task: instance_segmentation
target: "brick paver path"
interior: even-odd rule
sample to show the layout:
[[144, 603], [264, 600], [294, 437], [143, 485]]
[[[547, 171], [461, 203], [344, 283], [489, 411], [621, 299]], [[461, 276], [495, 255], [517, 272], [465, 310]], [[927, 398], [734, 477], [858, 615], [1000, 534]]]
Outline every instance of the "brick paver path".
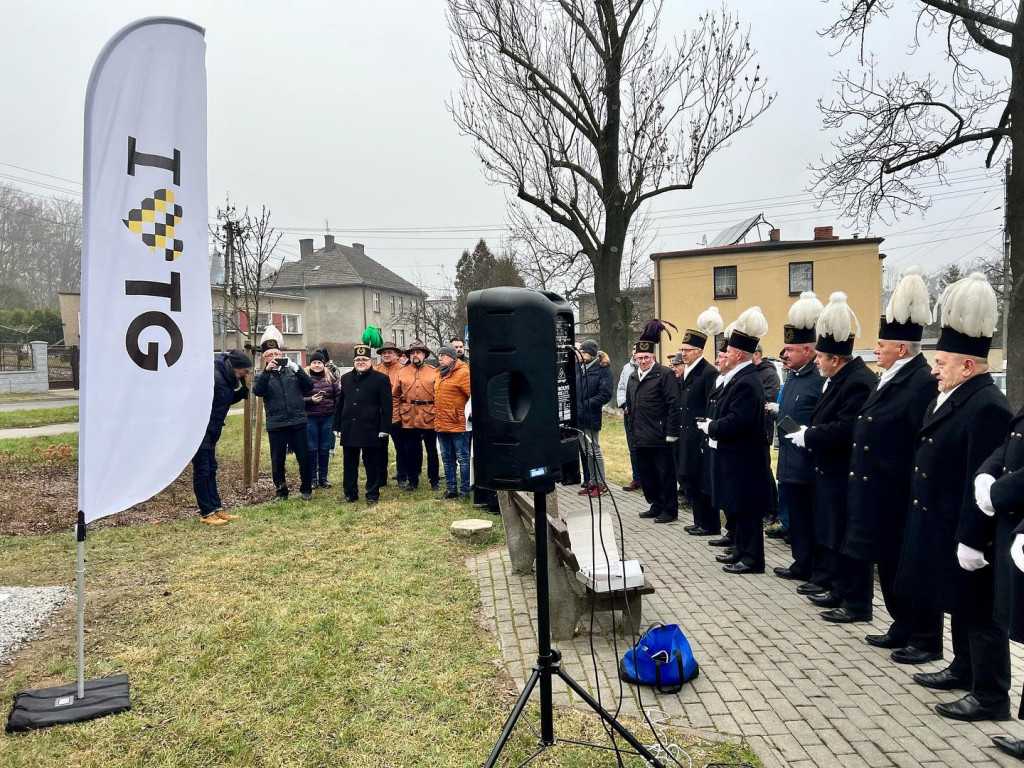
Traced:
[[[821, 621], [816, 607], [794, 592], [796, 584], [771, 575], [771, 566], [789, 564], [789, 548], [780, 541], [766, 539], [767, 574], [743, 577], [725, 574], [713, 558], [723, 550], [707, 546], [708, 538], [687, 536], [682, 527], [692, 521], [685, 509], [678, 523], [660, 526], [636, 516], [646, 507], [641, 496], [614, 489], [625, 533], [624, 556], [641, 560], [657, 593], [644, 599], [643, 624], [676, 622], [684, 628], [701, 666], [701, 675], [679, 694], [656, 696], [652, 689], [623, 686], [622, 712], [636, 715], [638, 692], [645, 707], [655, 706], [670, 714], [672, 725], [719, 738], [746, 740], [768, 768], [824, 766], [1017, 766], [1022, 765], [991, 746], [990, 736], [1005, 733], [1024, 738], [1024, 722], [964, 724], [942, 718], [932, 710], [936, 703], [953, 700], [963, 693], [931, 691], [911, 682], [912, 672], [940, 670], [952, 658], [947, 621], [945, 661], [917, 667], [900, 666], [888, 660], [888, 652], [870, 647], [862, 640], [866, 633], [884, 632], [889, 621], [876, 586], [873, 623], [840, 625]], [[521, 687], [536, 659], [534, 576], [511, 573], [507, 550], [501, 548], [471, 559], [469, 565], [480, 586], [484, 611], [497, 630], [506, 669]], [[630, 643], [609, 633], [607, 617], [598, 614], [601, 625], [592, 637], [584, 632], [571, 641], [556, 642], [567, 670], [594, 695], [599, 687], [603, 703], [612, 710], [620, 694], [616, 663]], [[1011, 708], [1015, 713], [1024, 669], [1024, 651], [1014, 644]], [[588, 504], [571, 487], [559, 490], [559, 505]], [[574, 704], [562, 683], [554, 681], [556, 704]], [[602, 506], [606, 515], [615, 513], [606, 497]]]

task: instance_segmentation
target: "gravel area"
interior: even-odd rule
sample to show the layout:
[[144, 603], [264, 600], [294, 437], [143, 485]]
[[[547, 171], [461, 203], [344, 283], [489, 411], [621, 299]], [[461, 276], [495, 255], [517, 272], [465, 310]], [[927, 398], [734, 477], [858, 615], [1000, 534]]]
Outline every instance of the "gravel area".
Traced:
[[52, 614], [64, 603], [74, 598], [74, 591], [68, 587], [47, 587], [29, 588], [0, 586], [0, 663], [8, 663], [12, 653], [22, 648], [44, 625]]

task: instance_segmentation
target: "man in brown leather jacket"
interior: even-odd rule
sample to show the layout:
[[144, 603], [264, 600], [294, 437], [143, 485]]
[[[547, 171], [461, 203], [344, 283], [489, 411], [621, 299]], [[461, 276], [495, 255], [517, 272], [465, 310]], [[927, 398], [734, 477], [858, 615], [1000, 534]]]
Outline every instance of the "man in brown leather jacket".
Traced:
[[431, 352], [422, 341], [415, 340], [406, 353], [410, 363], [401, 369], [392, 388], [392, 393], [397, 402], [403, 435], [399, 449], [405, 452], [405, 465], [408, 475], [407, 491], [417, 490], [422, 467], [424, 446], [427, 454], [427, 473], [432, 489], [437, 490], [439, 486], [439, 466], [436, 437], [434, 429], [435, 409], [435, 387], [438, 377], [438, 370], [423, 363]]

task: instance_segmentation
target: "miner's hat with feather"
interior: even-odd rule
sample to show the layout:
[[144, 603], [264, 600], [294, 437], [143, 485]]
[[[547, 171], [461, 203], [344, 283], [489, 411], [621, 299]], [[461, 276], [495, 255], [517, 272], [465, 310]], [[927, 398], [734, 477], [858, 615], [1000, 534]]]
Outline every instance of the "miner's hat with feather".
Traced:
[[936, 350], [982, 358], [986, 358], [990, 349], [998, 318], [998, 305], [995, 293], [984, 274], [976, 272], [946, 287], [936, 303], [935, 316], [939, 315], [941, 306], [941, 328]]
[[924, 329], [931, 321], [930, 296], [919, 266], [911, 266], [905, 270], [887, 305], [885, 314], [881, 316], [878, 335], [879, 339], [894, 341], [921, 342]]
[[260, 340], [260, 349], [261, 353], [271, 349], [281, 349], [283, 342], [283, 337], [280, 331], [272, 324], [268, 324], [263, 333]]
[[769, 330], [768, 322], [758, 306], [747, 309], [738, 317], [734, 324], [728, 340], [728, 346], [748, 353], [754, 353], [761, 339]]
[[816, 346], [817, 351], [831, 355], [847, 356], [852, 355], [855, 337], [861, 333], [859, 321], [847, 302], [847, 295], [843, 292], [835, 292], [831, 294], [829, 303], [823, 310], [817, 320], [818, 340]]
[[674, 324], [662, 321], [654, 317], [647, 323], [642, 331], [636, 344], [636, 352], [654, 354], [656, 345], [660, 342], [661, 334], [666, 332], [671, 340], [671, 334], [668, 330], [668, 326], [675, 330], [679, 330]]
[[799, 298], [791, 307], [788, 314], [789, 323], [784, 325], [784, 344], [815, 344], [817, 337], [816, 326], [818, 319], [824, 308], [822, 303], [813, 291], [805, 291], [800, 294]]

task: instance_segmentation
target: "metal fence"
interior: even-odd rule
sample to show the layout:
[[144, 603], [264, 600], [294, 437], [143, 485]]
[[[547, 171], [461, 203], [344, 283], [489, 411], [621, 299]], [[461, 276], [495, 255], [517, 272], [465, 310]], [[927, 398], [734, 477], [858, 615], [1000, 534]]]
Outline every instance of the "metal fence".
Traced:
[[28, 344], [12, 343], [2, 343], [0, 346], [0, 372], [30, 371], [33, 370], [33, 364], [31, 348]]
[[73, 388], [77, 390], [79, 386], [79, 348], [75, 346], [65, 346], [49, 345], [47, 351], [49, 389]]

